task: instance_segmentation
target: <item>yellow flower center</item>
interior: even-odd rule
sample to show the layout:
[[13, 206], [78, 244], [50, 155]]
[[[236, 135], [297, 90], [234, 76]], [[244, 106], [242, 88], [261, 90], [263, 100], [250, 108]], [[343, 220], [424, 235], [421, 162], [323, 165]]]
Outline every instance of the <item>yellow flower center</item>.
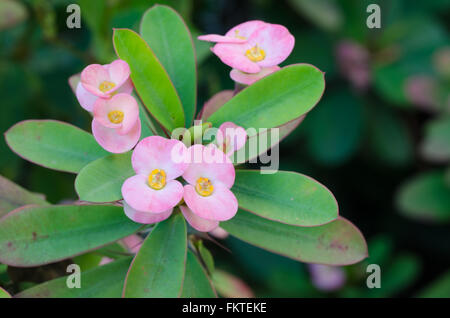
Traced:
[[255, 46], [251, 48], [246, 51], [245, 56], [254, 62], [258, 62], [264, 59], [266, 55], [264, 50], [258, 47], [257, 43]]
[[235, 38], [242, 39], [242, 40], [246, 40], [246, 37], [240, 36], [239, 34], [239, 30], [235, 30]]
[[208, 196], [212, 194], [214, 190], [214, 187], [211, 182], [208, 178], [201, 177], [197, 179], [195, 188], [198, 194], [202, 195], [203, 196]]
[[149, 175], [148, 179], [148, 183], [149, 185], [152, 189], [159, 190], [163, 188], [166, 184], [166, 174], [164, 170], [158, 169], [154, 169]]
[[118, 124], [122, 123], [122, 122], [124, 118], [124, 113], [121, 111], [116, 110], [108, 113], [108, 117], [111, 123]]
[[103, 81], [99, 86], [99, 90], [103, 92], [104, 93], [114, 88], [116, 85], [115, 83], [108, 81]]

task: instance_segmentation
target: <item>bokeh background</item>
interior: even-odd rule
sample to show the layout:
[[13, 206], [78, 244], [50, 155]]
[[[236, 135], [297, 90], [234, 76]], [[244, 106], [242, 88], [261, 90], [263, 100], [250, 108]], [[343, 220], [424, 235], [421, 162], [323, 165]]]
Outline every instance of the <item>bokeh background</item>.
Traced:
[[[224, 247], [207, 241], [206, 245], [212, 252], [221, 274], [215, 279], [222, 280], [220, 293], [224, 296], [319, 297], [389, 297], [450, 296], [450, 43], [449, 39], [450, 1], [364, 0], [178, 0], [166, 1], [120, 0], [99, 1], [49, 0], [0, 0], [0, 129], [2, 133], [15, 123], [25, 119], [55, 119], [68, 122], [90, 131], [90, 116], [78, 104], [68, 84], [68, 78], [91, 63], [108, 63], [115, 58], [111, 40], [113, 27], [125, 27], [137, 30], [140, 18], [146, 9], [156, 3], [168, 4], [182, 14], [194, 36], [204, 33], [224, 33], [238, 23], [254, 19], [285, 25], [296, 38], [295, 50], [283, 64], [311, 63], [326, 73], [327, 87], [323, 98], [294, 132], [280, 144], [281, 169], [306, 173], [329, 187], [338, 199], [341, 213], [361, 229], [368, 241], [370, 257], [360, 264], [338, 268], [316, 268], [269, 253], [231, 238], [221, 241]], [[52, 204], [77, 199], [73, 185], [75, 176], [38, 167], [21, 159], [10, 151], [1, 137], [0, 142], [0, 174], [30, 190], [44, 194]], [[209, 52], [209, 44], [195, 40], [198, 58], [199, 109], [210, 96], [234, 85], [228, 74], [230, 69]], [[56, 265], [24, 270], [12, 269], [0, 264], [0, 285], [16, 291], [61, 274]], [[372, 263], [381, 265], [382, 289], [366, 288], [366, 266]], [[71, 2], [81, 5], [81, 29], [68, 29], [66, 8]], [[381, 30], [366, 27], [367, 7], [371, 2], [381, 6]]]

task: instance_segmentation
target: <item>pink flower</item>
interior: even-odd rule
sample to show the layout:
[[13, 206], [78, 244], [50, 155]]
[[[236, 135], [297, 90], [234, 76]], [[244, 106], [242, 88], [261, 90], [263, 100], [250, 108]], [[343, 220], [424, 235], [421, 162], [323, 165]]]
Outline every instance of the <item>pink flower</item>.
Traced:
[[139, 108], [135, 99], [130, 95], [124, 93], [120, 93], [109, 99], [98, 98], [94, 105], [93, 110], [94, 118], [92, 122], [92, 132], [97, 142], [106, 150], [113, 153], [122, 153], [130, 150], [135, 146], [139, 139], [141, 134], [141, 125], [139, 117]]
[[123, 200], [124, 211], [128, 218], [129, 218], [135, 222], [145, 224], [152, 224], [160, 222], [166, 219], [171, 215], [173, 210], [172, 208], [168, 210], [161, 213], [155, 213], [140, 211], [134, 209], [124, 201]]
[[311, 279], [313, 284], [317, 289], [328, 292], [334, 291], [339, 289], [345, 284], [346, 278], [345, 272], [340, 267], [318, 264], [310, 264], [308, 265], [311, 276]]
[[225, 122], [220, 126], [216, 136], [215, 142], [218, 148], [224, 152], [227, 156], [231, 156], [230, 155], [244, 146], [246, 142], [247, 134], [244, 128], [236, 125], [231, 122]]
[[230, 190], [234, 183], [235, 177], [235, 170], [233, 165], [228, 157], [214, 145], [205, 146], [197, 144], [190, 147], [187, 153], [191, 163], [183, 174], [183, 178], [190, 184], [184, 185], [184, 193], [183, 197], [186, 204], [195, 216], [212, 221], [224, 221], [230, 219], [236, 214], [238, 207], [237, 199]]
[[127, 179], [122, 186], [122, 193], [124, 200], [124, 209], [127, 216], [134, 221], [140, 223], [149, 224], [159, 222], [169, 217], [174, 207], [179, 203], [183, 196], [183, 187], [181, 183], [175, 179], [180, 176], [186, 171], [188, 165], [185, 161], [177, 162], [173, 158], [173, 148], [178, 151], [181, 158], [187, 150], [183, 143], [174, 139], [168, 139], [158, 136], [150, 136], [140, 141], [136, 147], [132, 155], [132, 165], [136, 175]]
[[82, 107], [88, 111], [92, 112], [95, 102], [100, 98], [109, 98], [117, 93], [124, 93], [131, 94], [133, 87], [130, 77], [130, 70], [128, 64], [122, 60], [116, 60], [108, 65], [91, 64], [82, 71], [80, 81], [77, 86], [76, 93], [77, 98]]
[[215, 54], [226, 64], [242, 72], [249, 73], [259, 73], [265, 68], [269, 68], [277, 65], [285, 60], [289, 55], [294, 47], [295, 39], [283, 25], [271, 24], [260, 21], [250, 21], [241, 24], [228, 31], [225, 36], [211, 35], [199, 36], [200, 40], [212, 41], [218, 43], [210, 50]]
[[254, 74], [242, 72], [237, 69], [233, 69], [230, 71], [230, 75], [231, 79], [238, 83], [245, 85], [250, 85], [262, 78], [275, 72], [279, 70], [281, 68], [278, 66], [271, 66], [273, 67], [268, 67], [264, 68], [258, 73], [254, 73]]

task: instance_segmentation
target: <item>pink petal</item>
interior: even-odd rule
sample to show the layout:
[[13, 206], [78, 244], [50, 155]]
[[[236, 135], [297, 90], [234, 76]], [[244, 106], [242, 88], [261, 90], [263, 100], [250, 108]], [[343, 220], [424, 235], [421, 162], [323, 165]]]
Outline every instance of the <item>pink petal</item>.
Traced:
[[[260, 67], [269, 67], [277, 65], [284, 61], [289, 56], [293, 49], [295, 43], [295, 39], [284, 26], [275, 24], [267, 24], [265, 27], [258, 30], [254, 33], [248, 43], [252, 47], [257, 44], [260, 48], [264, 50], [266, 55], [264, 60], [257, 62]], [[245, 71], [237, 67], [236, 68], [242, 71]]]
[[240, 36], [247, 38], [247, 39], [251, 37], [254, 32], [268, 24], [264, 22], [259, 20], [251, 20], [253, 21], [248, 21], [240, 24], [234, 27], [228, 31], [225, 35], [227, 37], [235, 37], [236, 35], [236, 30], [238, 31], [237, 35]]
[[113, 260], [114, 262], [114, 259], [109, 257], [103, 256], [105, 257], [102, 257], [100, 261], [99, 266], [105, 265], [111, 263]]
[[234, 96], [234, 94], [233, 90], [225, 90], [218, 93], [213, 96], [206, 102], [205, 103], [198, 117], [204, 120], [205, 121], [215, 112]]
[[208, 233], [211, 235], [215, 237], [220, 239], [224, 239], [228, 237], [229, 235], [229, 233], [227, 231], [220, 227], [218, 227]]
[[129, 178], [122, 184], [122, 194], [124, 199], [130, 206], [136, 210], [144, 212], [160, 213], [168, 210], [174, 207], [179, 203], [183, 196], [183, 187], [180, 182], [173, 180], [167, 181], [165, 187], [160, 190], [155, 190], [150, 187], [147, 182], [148, 180], [148, 175], [139, 174]]
[[[115, 95], [110, 99], [99, 98], [94, 105], [94, 118], [100, 123], [104, 126], [110, 128], [116, 128], [118, 134], [123, 135], [129, 133], [131, 129], [133, 129], [139, 117], [139, 107], [135, 99], [130, 94], [120, 93]], [[113, 111], [119, 111], [123, 112], [124, 116], [123, 121], [117, 124], [111, 122], [108, 116], [108, 114]]]
[[95, 103], [99, 97], [93, 94], [84, 88], [81, 82], [79, 82], [76, 89], [76, 95], [77, 99], [82, 107], [86, 110], [90, 112], [92, 112]]
[[180, 208], [183, 214], [187, 221], [192, 227], [198, 231], [203, 232], [208, 232], [218, 227], [219, 223], [218, 221], [213, 221], [202, 218], [193, 213], [187, 206], [182, 205]]
[[207, 34], [209, 35], [204, 35], [198, 36], [198, 40], [206, 41], [209, 42], [228, 43], [244, 43], [248, 40], [247, 39], [243, 39], [237, 38], [233, 36], [225, 36], [214, 34]]
[[246, 44], [226, 44], [218, 43], [210, 50], [219, 57], [224, 64], [226, 64], [243, 72], [250, 73], [256, 73], [260, 72], [261, 68], [257, 63], [253, 62], [245, 56], [245, 51], [251, 47]]
[[236, 69], [232, 69], [230, 73], [230, 76], [235, 82], [246, 85], [250, 85], [262, 78], [280, 69], [280, 67], [276, 65], [276, 66], [262, 68], [260, 72], [252, 74], [244, 73]]
[[107, 98], [105, 97], [109, 97], [108, 92], [106, 93], [102, 92], [99, 88], [100, 84], [105, 81], [110, 81], [109, 73], [105, 67], [99, 64], [91, 64], [86, 67], [81, 73], [81, 82], [85, 89], [97, 96]]
[[231, 122], [225, 122], [219, 127], [219, 131], [217, 135], [217, 140], [219, 147], [223, 145], [226, 141], [226, 155], [228, 156], [241, 148], [245, 145], [247, 138], [247, 134], [244, 128], [237, 125]]
[[118, 134], [117, 130], [113, 128], [109, 128], [104, 126], [100, 123], [94, 118], [92, 122], [92, 132], [97, 142], [106, 150], [112, 153], [123, 153], [128, 151], [132, 149], [136, 144], [139, 140], [141, 133], [141, 123], [139, 119], [137, 120], [135, 125], [127, 134], [123, 135]]
[[220, 150], [216, 146], [212, 145], [205, 146], [197, 144], [190, 147], [187, 151], [187, 156], [189, 159], [190, 163], [183, 175], [184, 179], [191, 184], [195, 185], [198, 178], [202, 177], [210, 179], [213, 184], [217, 182], [224, 184], [226, 187], [231, 188], [234, 183], [235, 177], [235, 169], [229, 158]]
[[129, 65], [124, 61], [119, 59], [114, 61], [110, 64], [109, 65], [105, 65], [106, 70], [108, 71], [110, 80], [117, 85], [116, 86], [111, 90], [108, 92], [110, 93], [121, 87], [129, 78], [130, 76], [130, 70]]
[[117, 94], [120, 93], [130, 94], [132, 93], [134, 88], [131, 78], [128, 78], [117, 90]]
[[160, 222], [168, 218], [171, 214], [173, 210], [172, 208], [168, 210], [161, 213], [155, 213], [138, 211], [134, 209], [124, 201], [123, 203], [124, 207], [124, 211], [127, 216], [128, 217], [132, 220], [137, 223], [147, 224], [151, 224]]
[[185, 202], [195, 215], [208, 220], [223, 221], [231, 219], [237, 213], [238, 207], [238, 203], [236, 198], [232, 192], [225, 186], [219, 183], [214, 184], [214, 192], [209, 196], [200, 196], [192, 185], [184, 185], [184, 193], [183, 197]]
[[346, 279], [346, 275], [342, 268], [340, 267], [318, 264], [310, 264], [308, 265], [311, 275], [311, 280], [314, 286], [320, 290], [329, 292], [337, 290], [341, 288], [345, 283]]
[[158, 136], [151, 136], [145, 138], [139, 142], [132, 155], [132, 164], [133, 168], [137, 174], [149, 175], [154, 169], [162, 169], [165, 171], [167, 180], [174, 179], [182, 175], [187, 168], [188, 164], [184, 159], [187, 148], [182, 142], [174, 139], [169, 139]]

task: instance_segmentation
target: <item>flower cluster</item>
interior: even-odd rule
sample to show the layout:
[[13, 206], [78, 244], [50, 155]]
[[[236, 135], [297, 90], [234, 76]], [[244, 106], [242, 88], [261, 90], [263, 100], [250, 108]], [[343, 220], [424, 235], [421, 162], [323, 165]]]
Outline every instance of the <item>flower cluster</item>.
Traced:
[[[150, 136], [140, 141], [134, 150], [132, 156], [132, 165], [136, 174], [126, 180], [122, 186], [123, 204], [126, 215], [135, 222], [146, 224], [156, 223], [168, 218], [177, 204], [190, 225], [198, 231], [207, 232], [217, 228], [220, 222], [230, 219], [236, 214], [238, 207], [237, 199], [230, 190], [234, 183], [235, 175], [235, 169], [227, 155], [213, 144], [206, 145], [196, 144], [188, 148], [180, 141], [173, 139], [168, 139], [158, 136]], [[177, 180], [180, 176], [183, 180]]]
[[233, 68], [230, 75], [233, 80], [241, 84], [250, 85], [259, 79], [272, 73], [281, 68], [278, 65], [288, 57], [294, 47], [295, 39], [284, 26], [276, 24], [271, 24], [256, 20], [246, 22], [238, 25], [229, 30], [224, 36], [213, 34], [198, 36], [199, 40], [207, 41], [216, 43], [211, 50], [216, 55], [226, 64]]
[[135, 146], [139, 139], [141, 134], [141, 123], [139, 117], [139, 107], [135, 99], [131, 94], [133, 90], [133, 86], [130, 77], [130, 69], [127, 63], [122, 60], [116, 60], [110, 64], [105, 65], [93, 64], [89, 65], [82, 71], [80, 81], [77, 86], [76, 91], [76, 95], [79, 102], [82, 107], [93, 114], [92, 129], [93, 134], [98, 143], [106, 150], [113, 153], [122, 153], [130, 150]]

